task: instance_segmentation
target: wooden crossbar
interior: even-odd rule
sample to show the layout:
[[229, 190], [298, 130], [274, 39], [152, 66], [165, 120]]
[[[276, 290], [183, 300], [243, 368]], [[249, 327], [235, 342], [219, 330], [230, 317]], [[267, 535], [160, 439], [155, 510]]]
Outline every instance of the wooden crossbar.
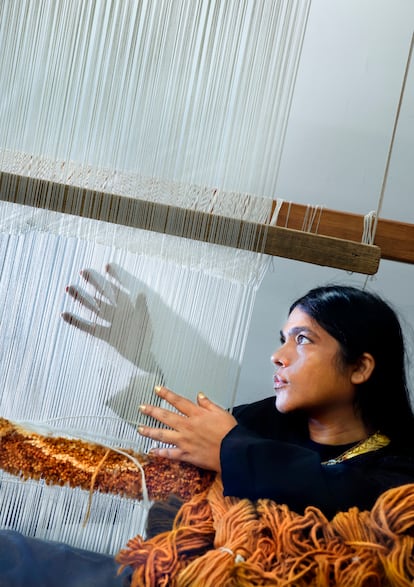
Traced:
[[[381, 258], [410, 264], [414, 264], [414, 224], [379, 218], [376, 230], [374, 242], [381, 250]], [[364, 216], [324, 208], [318, 219], [318, 233], [327, 236], [331, 236], [356, 242], [361, 241], [364, 227]], [[301, 230], [308, 206], [294, 203], [289, 204], [286, 200], [282, 205], [278, 217], [277, 225]]]
[[[280, 212], [277, 225], [259, 224], [164, 204], [143, 201], [129, 197], [61, 184], [53, 181], [0, 172], [0, 200], [11, 202], [138, 228], [239, 248], [244, 248], [268, 254], [370, 275], [377, 272], [381, 257], [409, 263], [414, 263], [414, 225], [382, 220], [378, 223], [375, 245], [361, 244], [364, 216], [323, 209], [317, 234], [301, 230], [307, 206], [292, 204], [288, 213], [288, 204], [284, 203]], [[250, 240], [246, 246], [246, 234]]]

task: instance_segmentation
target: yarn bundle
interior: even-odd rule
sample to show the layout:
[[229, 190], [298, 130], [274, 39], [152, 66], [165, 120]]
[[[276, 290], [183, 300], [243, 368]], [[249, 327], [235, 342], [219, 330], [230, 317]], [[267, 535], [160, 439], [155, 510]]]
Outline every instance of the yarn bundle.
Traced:
[[255, 501], [224, 497], [221, 481], [218, 476], [209, 489], [196, 496], [182, 506], [175, 519], [173, 529], [146, 540], [139, 536], [134, 537], [116, 557], [122, 568], [129, 565], [133, 568], [132, 587], [251, 587], [282, 587], [408, 587], [414, 584], [414, 483], [387, 490], [378, 498], [371, 511], [361, 511], [355, 507], [339, 513], [330, 521], [316, 507], [308, 506], [302, 516], [284, 506], [267, 499]]

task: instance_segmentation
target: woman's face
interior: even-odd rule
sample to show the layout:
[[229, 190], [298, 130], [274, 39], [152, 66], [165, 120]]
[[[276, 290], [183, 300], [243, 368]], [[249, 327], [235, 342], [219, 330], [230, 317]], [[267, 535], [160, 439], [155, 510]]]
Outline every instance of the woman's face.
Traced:
[[311, 416], [316, 418], [324, 416], [339, 416], [353, 408], [353, 404], [355, 392], [355, 384], [353, 380], [354, 366], [343, 365], [340, 356], [340, 347], [338, 341], [334, 338], [306, 313], [298, 305], [291, 313], [281, 332], [281, 346], [272, 356], [272, 361], [276, 368], [274, 379], [274, 388], [276, 396], [276, 408], [283, 413], [295, 410], [304, 410]]

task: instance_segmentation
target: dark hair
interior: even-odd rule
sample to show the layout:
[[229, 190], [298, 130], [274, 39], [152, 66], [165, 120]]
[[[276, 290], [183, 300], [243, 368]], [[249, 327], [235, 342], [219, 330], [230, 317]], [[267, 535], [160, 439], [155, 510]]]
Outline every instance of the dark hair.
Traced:
[[414, 418], [406, 379], [404, 338], [399, 320], [394, 310], [377, 295], [355, 287], [335, 285], [314, 288], [291, 305], [289, 313], [298, 306], [339, 342], [344, 364], [354, 364], [364, 352], [370, 353], [375, 359], [375, 367], [371, 376], [366, 382], [357, 386], [355, 403], [366, 425], [382, 432], [403, 445], [414, 441]]

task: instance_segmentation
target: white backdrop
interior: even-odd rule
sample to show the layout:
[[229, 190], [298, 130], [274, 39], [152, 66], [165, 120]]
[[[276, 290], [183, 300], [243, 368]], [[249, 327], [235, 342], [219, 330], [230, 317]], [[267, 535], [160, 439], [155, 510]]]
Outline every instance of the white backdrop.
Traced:
[[[277, 197], [305, 204], [321, 204], [328, 208], [364, 214], [377, 209], [389, 146], [411, 39], [414, 29], [414, 1], [407, 0], [313, 0], [311, 8], [279, 178]], [[275, 258], [272, 271], [267, 274], [258, 294], [247, 344], [238, 393], [238, 403], [272, 395], [270, 355], [278, 343], [278, 333], [285, 319], [289, 303], [312, 287], [329, 282], [343, 282], [363, 286], [366, 277], [288, 260]], [[414, 66], [412, 62], [396, 137], [381, 217], [414, 223]], [[381, 260], [379, 272], [368, 281], [367, 287], [381, 294], [400, 312], [411, 349], [414, 345], [414, 266]]]

